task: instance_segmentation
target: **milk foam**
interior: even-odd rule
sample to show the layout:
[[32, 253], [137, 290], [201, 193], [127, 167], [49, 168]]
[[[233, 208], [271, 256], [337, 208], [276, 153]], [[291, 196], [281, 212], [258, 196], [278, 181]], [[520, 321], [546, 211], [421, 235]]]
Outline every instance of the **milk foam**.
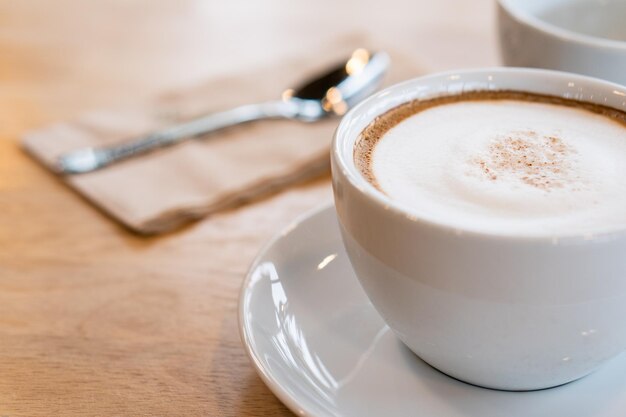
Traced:
[[536, 236], [584, 235], [626, 227], [626, 126], [610, 118], [584, 109], [553, 104], [519, 100], [479, 100], [453, 102], [432, 107], [410, 116], [387, 131], [376, 144], [371, 155], [370, 170], [381, 190], [422, 218], [462, 229], [491, 233]]

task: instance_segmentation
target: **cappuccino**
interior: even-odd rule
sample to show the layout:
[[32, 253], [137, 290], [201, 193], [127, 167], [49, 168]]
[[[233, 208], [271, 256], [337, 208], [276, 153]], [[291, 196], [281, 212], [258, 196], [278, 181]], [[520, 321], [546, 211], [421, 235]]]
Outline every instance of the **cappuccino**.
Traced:
[[482, 91], [405, 103], [376, 118], [361, 134], [356, 144], [354, 157], [357, 166], [370, 183], [422, 219], [464, 230], [497, 234], [516, 234], [526, 236], [553, 236], [590, 234], [609, 231], [626, 227], [626, 113], [589, 103], [543, 95], [510, 91]]

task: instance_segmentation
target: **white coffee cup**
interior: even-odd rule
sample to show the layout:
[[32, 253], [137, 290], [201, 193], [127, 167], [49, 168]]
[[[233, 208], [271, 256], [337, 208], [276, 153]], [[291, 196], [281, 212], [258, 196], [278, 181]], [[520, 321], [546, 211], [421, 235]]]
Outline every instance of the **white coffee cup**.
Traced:
[[365, 100], [346, 115], [337, 129], [331, 153], [333, 186], [337, 213], [344, 243], [357, 276], [374, 306], [399, 338], [425, 361], [450, 376], [480, 386], [509, 390], [531, 390], [557, 386], [584, 376], [626, 348], [626, 231], [548, 238], [489, 234], [458, 229], [421, 219], [411, 207], [404, 206], [378, 190], [362, 176], [353, 159], [355, 141], [362, 130], [377, 116], [402, 103], [473, 90], [513, 90], [572, 98], [626, 110], [626, 87], [583, 76], [546, 70], [511, 68], [493, 68], [435, 74], [395, 85]]
[[[567, 71], [594, 76], [626, 85], [626, 2], [621, 0], [581, 1], [553, 0], [498, 0], [498, 20], [501, 56], [505, 65], [520, 67], [535, 67]], [[558, 19], [558, 25], [553, 21]]]

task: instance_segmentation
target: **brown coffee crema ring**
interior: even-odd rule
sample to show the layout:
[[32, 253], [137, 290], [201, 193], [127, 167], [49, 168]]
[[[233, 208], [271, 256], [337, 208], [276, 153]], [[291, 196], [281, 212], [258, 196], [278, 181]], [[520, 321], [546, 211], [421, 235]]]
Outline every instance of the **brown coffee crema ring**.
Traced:
[[417, 99], [397, 106], [378, 116], [360, 133], [354, 147], [354, 161], [356, 166], [365, 178], [379, 190], [383, 191], [379, 185], [372, 171], [372, 155], [378, 141], [392, 128], [404, 120], [420, 112], [436, 106], [465, 101], [508, 100], [514, 100], [566, 106], [585, 110], [608, 117], [626, 126], [626, 112], [609, 107], [593, 103], [547, 95], [509, 90], [484, 91], [474, 91], [422, 100]]

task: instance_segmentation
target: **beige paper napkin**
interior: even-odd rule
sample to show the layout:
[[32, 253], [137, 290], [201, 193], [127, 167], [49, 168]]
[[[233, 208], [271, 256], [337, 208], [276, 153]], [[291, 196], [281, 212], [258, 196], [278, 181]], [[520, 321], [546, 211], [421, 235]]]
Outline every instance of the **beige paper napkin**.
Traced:
[[[184, 223], [281, 189], [292, 184], [323, 174], [329, 170], [329, 146], [339, 118], [309, 124], [297, 121], [269, 120], [233, 127], [217, 133], [127, 160], [92, 173], [63, 177], [66, 182], [107, 214], [138, 233], [149, 234], [170, 230]], [[176, 122], [243, 104], [265, 101], [280, 97], [281, 92], [332, 64], [343, 61], [352, 50], [363, 45], [348, 39], [324, 49], [324, 53], [314, 53], [243, 74], [214, 79], [196, 87], [166, 95], [139, 108], [92, 112], [73, 121], [60, 123], [27, 133], [23, 138], [23, 147], [46, 166], [51, 167], [59, 154], [83, 147], [116, 143]], [[417, 67], [401, 56], [390, 51], [392, 65], [385, 84], [417, 76], [420, 72]], [[310, 62], [321, 56], [327, 57], [321, 62]]]

